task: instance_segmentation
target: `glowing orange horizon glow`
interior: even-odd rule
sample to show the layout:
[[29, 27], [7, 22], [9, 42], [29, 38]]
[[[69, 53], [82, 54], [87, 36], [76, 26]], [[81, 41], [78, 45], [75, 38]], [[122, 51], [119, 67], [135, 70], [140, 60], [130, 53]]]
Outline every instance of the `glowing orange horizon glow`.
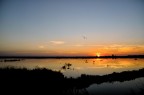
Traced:
[[13, 45], [15, 46], [10, 48], [9, 47], [1, 48], [0, 52], [2, 53], [0, 54], [11, 55], [26, 55], [47, 56], [96, 56], [98, 57], [103, 56], [120, 55], [143, 55], [144, 53], [144, 45], [109, 45], [93, 46], [87, 46], [89, 45], [81, 46], [73, 46], [61, 44], [57, 44], [60, 46], [56, 46], [50, 43], [48, 43], [48, 45], [43, 44], [39, 45], [35, 44], [23, 45], [25, 46], [20, 45], [18, 48], [17, 45]]

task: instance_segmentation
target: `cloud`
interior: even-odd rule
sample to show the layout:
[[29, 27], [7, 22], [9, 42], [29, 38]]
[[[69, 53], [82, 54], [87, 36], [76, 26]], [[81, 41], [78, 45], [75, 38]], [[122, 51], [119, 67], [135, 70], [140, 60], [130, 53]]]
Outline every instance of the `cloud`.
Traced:
[[81, 47], [101, 47], [105, 45], [93, 45], [89, 44], [91, 45], [87, 44], [86, 45], [84, 44], [74, 44], [76, 45], [72, 45], [70, 46]]
[[51, 44], [56, 45], [61, 45], [65, 43], [64, 41], [50, 41]]
[[42, 45], [40, 45], [40, 46], [38, 47], [42, 49], [46, 47]]
[[77, 47], [81, 47], [85, 45], [79, 44], [75, 44], [77, 45], [71, 45]]

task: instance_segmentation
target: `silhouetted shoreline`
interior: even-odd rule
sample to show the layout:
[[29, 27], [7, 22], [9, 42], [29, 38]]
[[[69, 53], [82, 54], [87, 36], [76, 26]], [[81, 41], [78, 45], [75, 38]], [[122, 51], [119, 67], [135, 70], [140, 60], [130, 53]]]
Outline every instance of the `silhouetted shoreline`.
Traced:
[[11, 80], [14, 79], [18, 80], [19, 79], [26, 79], [28, 80], [32, 78], [32, 79], [37, 80], [37, 79], [46, 80], [52, 79], [53, 80], [63, 80], [61, 81], [70, 80], [68, 81], [73, 80], [77, 81], [78, 80], [82, 82], [87, 81], [93, 82], [99, 84], [99, 83], [108, 82], [120, 81], [121, 82], [128, 80], [132, 80], [136, 78], [143, 77], [144, 77], [144, 68], [137, 70], [128, 71], [124, 71], [119, 73], [118, 72], [114, 72], [110, 74], [102, 75], [90, 75], [82, 74], [80, 77], [76, 78], [71, 78], [73, 77], [69, 78], [65, 77], [60, 71], [54, 71], [44, 68], [37, 68], [30, 70], [29, 70], [25, 68], [18, 68], [10, 67], [6, 67], [4, 68], [0, 68], [0, 73], [1, 79]]
[[120, 56], [116, 55], [113, 55], [109, 56], [0, 56], [1, 60], [3, 58], [20, 58], [33, 59], [39, 59], [52, 58], [56, 58], [54, 59], [61, 58], [76, 58], [74, 59], [81, 58], [79, 59], [83, 58], [85, 59], [88, 58], [114, 58], [112, 59], [121, 58], [144, 58], [144, 55], [130, 55]]
[[[25, 88], [24, 90], [26, 91], [32, 88], [40, 91], [46, 89], [48, 89], [48, 93], [53, 93], [54, 95], [58, 93], [60, 94], [58, 95], [63, 95], [65, 92], [66, 91], [70, 89], [84, 89], [92, 84], [100, 84], [104, 82], [110, 82], [119, 81], [121, 82], [126, 81], [133, 80], [137, 78], [144, 77], [144, 68], [142, 69], [130, 71], [126, 71], [119, 73], [114, 73], [101, 76], [97, 75], [88, 75], [82, 74], [80, 77], [76, 78], [66, 78], [61, 72], [49, 70], [45, 68], [39, 68], [31, 70], [29, 70], [25, 68], [18, 68], [9, 67], [5, 68], [0, 68], [0, 81], [2, 82], [1, 86], [3, 86], [3, 88], [9, 89], [17, 87], [16, 88], [16, 89], [23, 88], [21, 89]], [[57, 89], [57, 92], [53, 91]], [[69, 94], [72, 95], [74, 94]], [[26, 89], [25, 87], [26, 85]], [[44, 87], [45, 86], [47, 87]]]

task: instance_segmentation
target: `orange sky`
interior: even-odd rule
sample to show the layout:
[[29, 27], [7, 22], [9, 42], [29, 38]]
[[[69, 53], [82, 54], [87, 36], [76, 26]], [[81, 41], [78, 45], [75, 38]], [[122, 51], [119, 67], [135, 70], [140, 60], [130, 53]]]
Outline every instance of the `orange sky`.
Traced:
[[8, 0], [8, 1], [3, 0], [1, 5], [0, 16], [1, 19], [0, 24], [0, 55], [46, 55], [50, 56], [57, 55], [70, 55], [68, 56], [75, 55], [97, 55], [98, 53], [101, 55], [110, 55], [114, 54], [118, 55], [139, 54], [144, 54], [144, 2], [141, 0], [111, 0], [107, 2], [107, 0], [62, 0], [60, 3], [59, 0], [35, 0], [37, 1], [29, 0], [17, 0], [12, 2]]
[[24, 45], [25, 44], [18, 46], [14, 46], [10, 48], [9, 47], [5, 47], [1, 48], [1, 54], [6, 55], [36, 55], [36, 56], [40, 55], [57, 56], [77, 56], [81, 55], [88, 56], [86, 55], [92, 56], [101, 55], [99, 56], [111, 55], [113, 54], [118, 55], [122, 55], [139, 54], [144, 54], [144, 45], [120, 45], [116, 44], [110, 45], [96, 45], [82, 44], [78, 44], [72, 45], [62, 41], [54, 41], [54, 44], [53, 41], [48, 43], [37, 45], [38, 44], [34, 44]]

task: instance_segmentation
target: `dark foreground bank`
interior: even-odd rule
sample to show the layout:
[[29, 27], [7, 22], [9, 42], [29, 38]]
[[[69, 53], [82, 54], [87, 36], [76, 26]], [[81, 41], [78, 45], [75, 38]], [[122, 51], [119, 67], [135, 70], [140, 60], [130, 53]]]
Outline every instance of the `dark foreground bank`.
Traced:
[[[84, 74], [77, 78], [76, 79], [72, 78], [67, 78], [60, 72], [50, 70], [43, 68], [39, 68], [31, 70], [29, 70], [25, 68], [15, 68], [9, 67], [11, 68], [6, 67], [8, 68], [0, 68], [0, 73], [1, 91], [5, 91], [5, 93], [5, 94], [9, 91], [11, 90], [11, 93], [16, 94], [20, 93], [19, 92], [19, 91], [26, 94], [30, 93], [30, 92], [34, 94], [35, 93], [44, 93], [48, 95], [88, 95], [88, 93], [85, 88], [89, 86], [94, 83], [99, 84], [106, 82], [112, 82], [119, 81], [121, 82], [126, 81], [133, 80], [137, 78], [144, 77], [144, 68], [142, 69], [130, 71], [126, 71], [119, 73], [115, 73], [115, 72], [111, 74], [101, 76], [97, 75], [84, 75]], [[141, 89], [141, 93], [139, 93], [139, 95], [143, 95], [144, 93], [144, 88], [139, 88]], [[6, 91], [4, 90], [8, 90]]]

